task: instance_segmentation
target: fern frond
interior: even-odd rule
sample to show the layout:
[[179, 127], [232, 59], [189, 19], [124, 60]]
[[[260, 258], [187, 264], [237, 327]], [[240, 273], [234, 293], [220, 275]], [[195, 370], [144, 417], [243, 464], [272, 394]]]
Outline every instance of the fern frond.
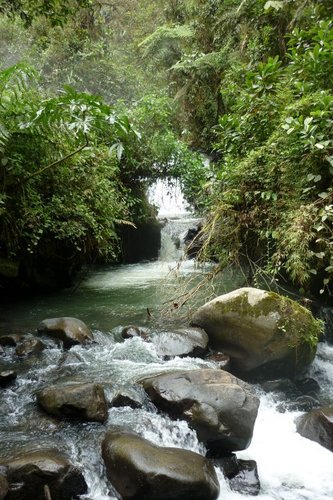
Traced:
[[10, 133], [4, 124], [0, 123], [0, 152], [3, 153], [5, 148], [5, 146], [10, 136]]
[[166, 50], [175, 43], [189, 42], [194, 36], [194, 32], [193, 28], [187, 25], [176, 25], [172, 27], [168, 26], [160, 26], [155, 32], [150, 35], [138, 45], [143, 49], [145, 57], [153, 57], [158, 56], [160, 52]]

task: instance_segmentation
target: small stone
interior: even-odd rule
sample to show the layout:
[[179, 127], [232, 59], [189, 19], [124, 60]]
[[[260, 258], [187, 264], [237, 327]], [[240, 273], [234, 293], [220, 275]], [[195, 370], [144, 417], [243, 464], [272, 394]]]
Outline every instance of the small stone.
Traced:
[[131, 326], [124, 327], [121, 332], [121, 337], [126, 340], [127, 339], [136, 338], [134, 337], [139, 337], [146, 341], [150, 340], [148, 333], [145, 331], [136, 326], [130, 325]]
[[250, 495], [255, 496], [259, 494], [260, 490], [260, 484], [256, 462], [252, 460], [238, 460], [239, 464], [239, 472], [233, 477], [229, 479], [229, 484], [232, 490], [236, 491], [244, 495]]
[[25, 340], [16, 347], [15, 352], [16, 355], [21, 357], [26, 356], [32, 354], [36, 354], [42, 352], [43, 349], [45, 349], [45, 344], [38, 339], [34, 338], [30, 338]]
[[17, 377], [17, 373], [15, 371], [11, 370], [8, 370], [0, 372], [0, 387], [6, 387], [12, 383]]

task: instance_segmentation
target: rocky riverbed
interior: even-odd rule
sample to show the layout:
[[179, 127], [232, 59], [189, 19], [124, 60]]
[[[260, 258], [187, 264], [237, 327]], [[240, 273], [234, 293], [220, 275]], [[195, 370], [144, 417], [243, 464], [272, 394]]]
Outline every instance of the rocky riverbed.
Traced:
[[[55, 318], [42, 322], [35, 330], [22, 335], [11, 332], [0, 337], [1, 353], [1, 399], [0, 498], [32, 498], [31, 490], [36, 498], [91, 498], [95, 499], [120, 498], [224, 498], [228, 495], [258, 495], [263, 498], [285, 498], [281, 496], [270, 496], [266, 475], [262, 479], [254, 457], [234, 453], [250, 446], [254, 429], [261, 425], [261, 409], [257, 418], [259, 400], [270, 401], [281, 415], [296, 415], [300, 434], [310, 439], [299, 438], [331, 452], [332, 428], [329, 407], [332, 402], [309, 372], [299, 371], [293, 377], [287, 364], [285, 376], [279, 371], [279, 378], [272, 379], [268, 370], [259, 381], [257, 370], [255, 384], [244, 381], [233, 374], [233, 353], [239, 354], [239, 341], [235, 350], [228, 342], [228, 356], [212, 351], [209, 326], [205, 331], [192, 327], [158, 330], [136, 325], [117, 327], [110, 332], [92, 331], [82, 322], [74, 318]], [[295, 486], [289, 485], [290, 497], [297, 499]], [[261, 333], [262, 346], [267, 346], [273, 337], [271, 332], [266, 343]], [[317, 498], [310, 492], [301, 486], [306, 498]], [[239, 294], [248, 296], [252, 289], [242, 289]], [[321, 441], [322, 429], [326, 432], [325, 442]], [[279, 323], [275, 314], [272, 329]], [[310, 370], [316, 371], [316, 361]]]

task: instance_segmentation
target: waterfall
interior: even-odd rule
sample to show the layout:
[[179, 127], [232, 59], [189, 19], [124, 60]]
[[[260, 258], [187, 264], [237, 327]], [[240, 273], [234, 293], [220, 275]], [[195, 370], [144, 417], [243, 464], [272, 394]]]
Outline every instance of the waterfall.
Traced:
[[184, 255], [184, 239], [189, 229], [197, 226], [200, 220], [192, 215], [191, 209], [186, 202], [182, 193], [181, 188], [177, 180], [171, 182], [164, 180], [158, 180], [150, 189], [148, 194], [150, 203], [158, 207], [158, 217], [163, 225], [161, 233], [161, 246], [159, 254], [159, 260], [163, 262], [172, 262], [179, 261]]

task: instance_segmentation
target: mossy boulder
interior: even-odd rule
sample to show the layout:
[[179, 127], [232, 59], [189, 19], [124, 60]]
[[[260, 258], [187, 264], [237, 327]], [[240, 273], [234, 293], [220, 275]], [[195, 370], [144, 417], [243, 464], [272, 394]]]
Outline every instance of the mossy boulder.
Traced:
[[111, 430], [106, 435], [102, 445], [102, 455], [105, 463], [108, 478], [123, 499], [142, 500], [215, 500], [219, 494], [219, 483], [212, 463], [204, 457], [191, 451], [168, 447], [160, 447], [134, 433], [120, 430]]
[[197, 432], [198, 439], [205, 443], [206, 447], [217, 456], [223, 455], [227, 452], [241, 450], [247, 448], [251, 441], [259, 405], [259, 399], [249, 385], [226, 371], [213, 369], [197, 369], [192, 370], [169, 372], [142, 379], [141, 383], [154, 404], [160, 409], [166, 412], [173, 418], [186, 420], [190, 426]]
[[252, 372], [262, 375], [291, 376], [301, 372], [313, 361], [319, 336], [321, 332], [321, 323], [312, 316], [311, 312], [294, 301], [288, 298], [275, 293], [253, 288], [242, 288], [218, 297], [207, 303], [197, 310], [193, 316], [191, 324], [203, 328], [208, 334], [211, 347], [222, 351], [231, 357], [231, 370], [241, 374]]

